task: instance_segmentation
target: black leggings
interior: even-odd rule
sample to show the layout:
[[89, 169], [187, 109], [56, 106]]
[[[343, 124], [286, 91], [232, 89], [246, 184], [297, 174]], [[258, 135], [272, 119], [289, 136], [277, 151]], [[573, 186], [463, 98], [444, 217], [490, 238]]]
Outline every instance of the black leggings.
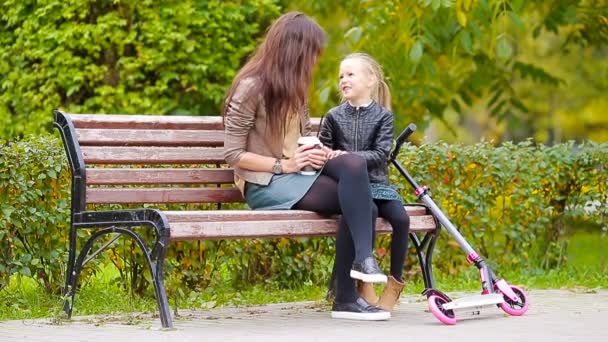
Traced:
[[346, 154], [330, 160], [326, 163], [320, 175], [303, 198], [294, 205], [294, 209], [308, 210], [327, 215], [342, 214], [339, 221], [336, 239], [336, 255], [335, 266], [337, 282], [336, 297], [337, 302], [354, 302], [358, 297], [354, 281], [350, 276], [350, 271], [353, 261], [359, 262], [368, 257], [372, 256], [373, 244], [373, 228], [377, 213], [376, 207], [372, 202], [366, 163], [362, 157], [352, 154]]
[[393, 229], [391, 241], [390, 274], [399, 281], [402, 281], [403, 270], [405, 261], [405, 256], [408, 248], [410, 220], [408, 215], [401, 201], [395, 200], [373, 200], [377, 207], [379, 216], [389, 221]]

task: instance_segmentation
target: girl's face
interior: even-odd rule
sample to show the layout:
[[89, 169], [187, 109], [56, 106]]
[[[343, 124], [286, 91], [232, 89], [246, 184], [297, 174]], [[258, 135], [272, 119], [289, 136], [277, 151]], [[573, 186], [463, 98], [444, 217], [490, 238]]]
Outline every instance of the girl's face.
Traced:
[[339, 86], [342, 96], [347, 100], [355, 104], [362, 104], [371, 102], [371, 97], [373, 86], [375, 81], [369, 71], [364, 66], [363, 62], [355, 58], [351, 58], [341, 61], [339, 73]]

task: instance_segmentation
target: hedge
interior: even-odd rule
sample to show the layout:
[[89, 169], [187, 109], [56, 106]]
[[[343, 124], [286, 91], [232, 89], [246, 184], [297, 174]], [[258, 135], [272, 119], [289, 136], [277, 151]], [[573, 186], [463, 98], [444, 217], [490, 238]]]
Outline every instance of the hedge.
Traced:
[[[430, 144], [419, 146], [406, 145], [399, 157], [411, 174], [422, 184], [430, 186], [433, 197], [473, 246], [484, 256], [500, 267], [536, 267], [555, 268], [566, 262], [567, 234], [572, 230], [580, 229], [579, 222], [598, 230], [608, 228], [608, 171], [608, 144], [586, 143], [582, 144], [568, 143], [551, 146], [536, 145], [529, 141], [516, 144], [507, 143], [497, 147], [485, 142], [469, 145]], [[8, 277], [16, 273], [35, 278], [50, 292], [58, 292], [61, 287], [67, 258], [67, 245], [70, 202], [69, 193], [69, 171], [59, 139], [54, 136], [41, 136], [1, 145], [0, 154], [0, 282], [6, 284]], [[280, 286], [293, 287], [307, 282], [322, 283], [329, 278], [334, 250], [333, 238], [314, 238], [310, 239], [282, 239], [184, 242], [171, 244], [168, 256], [167, 280], [172, 291], [230, 284], [235, 287], [256, 282], [272, 282]], [[147, 274], [132, 244], [128, 241], [119, 243], [97, 258], [88, 272], [94, 272], [98, 266], [112, 263], [118, 267], [125, 283], [142, 293], [149, 290]], [[434, 257], [434, 266], [455, 274], [468, 265], [455, 243], [444, 234], [440, 239]], [[383, 267], [388, 267], [388, 237], [382, 237], [377, 248]], [[393, 171], [392, 180], [412, 200], [408, 186]], [[411, 252], [408, 267], [413, 273], [417, 273], [417, 264]]]

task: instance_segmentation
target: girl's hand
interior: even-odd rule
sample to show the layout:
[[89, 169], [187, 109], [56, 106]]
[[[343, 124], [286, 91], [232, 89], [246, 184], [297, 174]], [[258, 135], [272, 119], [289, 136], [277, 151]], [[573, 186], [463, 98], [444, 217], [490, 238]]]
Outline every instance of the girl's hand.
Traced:
[[305, 151], [308, 152], [308, 160], [310, 164], [313, 168], [318, 170], [318, 169], [322, 168], [328, 159], [327, 156], [327, 151], [321, 146], [315, 146]]
[[344, 154], [347, 154], [348, 152], [340, 150], [332, 150], [328, 155], [327, 157], [328, 159], [332, 159]]

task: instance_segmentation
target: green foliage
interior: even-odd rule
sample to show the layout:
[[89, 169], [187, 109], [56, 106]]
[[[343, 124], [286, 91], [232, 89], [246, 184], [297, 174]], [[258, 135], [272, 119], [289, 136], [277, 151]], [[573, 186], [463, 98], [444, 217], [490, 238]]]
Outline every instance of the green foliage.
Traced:
[[278, 15], [279, 9], [275, 0], [232, 1], [113, 1], [5, 0], [0, 3], [0, 113], [0, 136], [10, 138], [49, 130], [52, 108], [61, 108], [69, 112], [88, 113], [143, 113], [201, 115], [217, 114], [226, 89], [245, 57], [253, 51], [259, 37], [272, 19]]
[[62, 285], [69, 231], [70, 203], [69, 180], [65, 153], [57, 139], [45, 135], [24, 141], [0, 146], [0, 244], [2, 248], [0, 252], [0, 288], [6, 284], [10, 275], [16, 273], [36, 279], [48, 292], [57, 293]]
[[[608, 2], [580, 0], [539, 1], [508, 0], [459, 0], [451, 1], [425, 0], [365, 1], [342, 0], [338, 1], [290, 1], [291, 8], [303, 9], [315, 17], [328, 32], [331, 39], [316, 76], [311, 112], [319, 115], [338, 103], [337, 75], [338, 63], [343, 56], [354, 51], [367, 52], [374, 56], [384, 68], [391, 88], [397, 129], [401, 129], [411, 122], [416, 122], [422, 129], [434, 125], [442, 128], [440, 139], [446, 139], [451, 135], [462, 141], [472, 134], [476, 142], [481, 136], [503, 141], [522, 141], [532, 136], [540, 142], [552, 143], [573, 139], [581, 140], [597, 127], [593, 139], [604, 142], [608, 137], [607, 126], [600, 113], [608, 108], [604, 103], [589, 117], [586, 105], [606, 93], [608, 26]], [[573, 131], [570, 125], [552, 121], [556, 109], [566, 108], [570, 109], [567, 116], [580, 118], [587, 129]], [[555, 98], [548, 109], [544, 104], [551, 95]], [[552, 135], [552, 131], [567, 132], [564, 137]], [[485, 122], [473, 123], [475, 116], [481, 116]], [[570, 95], [575, 88], [579, 96]], [[549, 56], [553, 63], [546, 63]]]
[[[567, 250], [567, 220], [575, 217], [596, 227], [598, 232], [608, 229], [608, 174], [605, 169], [607, 163], [608, 145], [591, 143], [580, 145], [569, 143], [552, 146], [535, 145], [528, 141], [517, 144], [507, 143], [497, 148], [486, 142], [470, 145], [427, 144], [419, 147], [407, 146], [400, 156], [404, 165], [421, 184], [430, 186], [434, 199], [465, 237], [481, 254], [492, 262], [505, 267], [532, 267], [557, 268], [566, 262]], [[443, 269], [455, 274], [466, 265], [460, 249], [451, 238], [447, 237], [439, 240], [434, 266]], [[404, 194], [412, 193], [409, 185], [393, 174], [392, 182], [404, 186]]]

